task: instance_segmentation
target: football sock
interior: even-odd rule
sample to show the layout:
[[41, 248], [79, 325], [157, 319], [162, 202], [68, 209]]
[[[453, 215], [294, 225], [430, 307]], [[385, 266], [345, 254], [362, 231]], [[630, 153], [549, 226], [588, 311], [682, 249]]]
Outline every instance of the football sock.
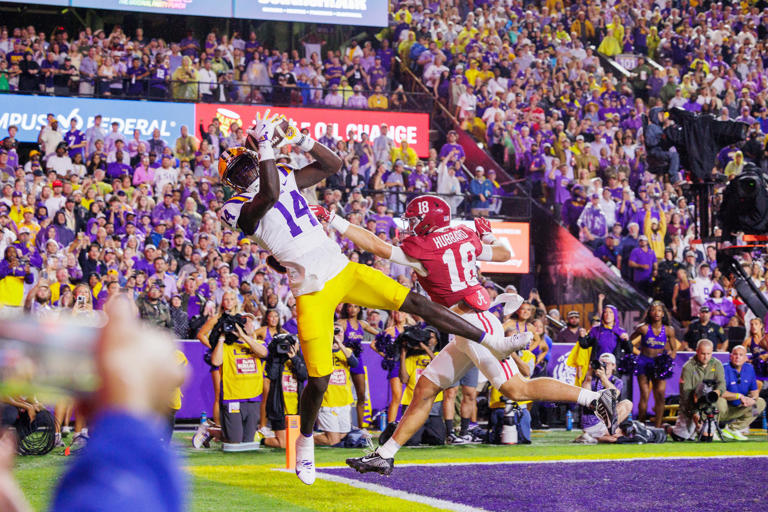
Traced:
[[459, 435], [462, 436], [467, 434], [468, 426], [469, 428], [470, 418], [461, 418], [460, 423], [460, 431]]
[[392, 438], [389, 438], [382, 446], [378, 447], [376, 451], [379, 456], [385, 459], [393, 458], [394, 456], [401, 447], [402, 446]]
[[312, 435], [307, 436], [307, 435], [302, 433], [297, 439], [297, 446], [307, 447], [311, 447], [314, 446], [314, 439]]
[[446, 430], [446, 434], [449, 435], [453, 433], [453, 419], [447, 419], [445, 420], [444, 421]]
[[600, 397], [600, 393], [585, 389], [581, 389], [577, 401], [578, 404], [586, 407], [590, 407], [592, 403]]

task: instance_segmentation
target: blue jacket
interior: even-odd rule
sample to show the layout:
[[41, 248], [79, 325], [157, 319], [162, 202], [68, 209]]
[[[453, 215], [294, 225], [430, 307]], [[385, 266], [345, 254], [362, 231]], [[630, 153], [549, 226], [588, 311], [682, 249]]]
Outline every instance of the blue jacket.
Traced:
[[93, 436], [60, 481], [53, 500], [51, 510], [58, 512], [88, 512], [92, 511], [129, 512], [180, 512], [185, 509], [184, 496], [185, 484], [176, 455], [161, 439], [164, 433], [160, 425], [122, 412], [107, 412], [92, 425]]

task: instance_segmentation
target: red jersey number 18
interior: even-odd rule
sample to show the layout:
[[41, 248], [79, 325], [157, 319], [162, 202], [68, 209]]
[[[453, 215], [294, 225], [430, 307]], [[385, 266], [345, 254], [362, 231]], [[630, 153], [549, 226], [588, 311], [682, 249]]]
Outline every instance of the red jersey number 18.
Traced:
[[[458, 247], [458, 256], [453, 248], [449, 248], [443, 253], [442, 260], [447, 266], [451, 282], [451, 291], [456, 292], [464, 289], [471, 285], [477, 284], [475, 272], [475, 249], [472, 243], [466, 242]], [[460, 271], [464, 274], [460, 276]]]

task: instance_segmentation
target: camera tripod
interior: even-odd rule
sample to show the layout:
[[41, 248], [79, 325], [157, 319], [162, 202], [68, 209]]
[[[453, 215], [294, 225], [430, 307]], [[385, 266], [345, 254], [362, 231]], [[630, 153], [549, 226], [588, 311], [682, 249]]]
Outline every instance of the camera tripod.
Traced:
[[702, 417], [702, 424], [699, 432], [697, 441], [702, 442], [706, 434], [708, 437], [707, 441], [712, 441], [716, 432], [722, 442], [726, 442], [719, 425], [718, 418], [719, 411], [714, 404], [708, 404], [700, 410], [700, 414]]

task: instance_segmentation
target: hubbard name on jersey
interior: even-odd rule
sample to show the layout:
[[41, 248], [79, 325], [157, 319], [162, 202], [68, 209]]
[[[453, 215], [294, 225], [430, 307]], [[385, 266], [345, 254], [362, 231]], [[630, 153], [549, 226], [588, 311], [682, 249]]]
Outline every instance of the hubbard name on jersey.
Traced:
[[418, 275], [419, 281], [432, 300], [449, 308], [465, 298], [475, 309], [486, 310], [491, 306], [488, 294], [478, 281], [476, 260], [483, 250], [483, 244], [474, 230], [462, 225], [453, 227], [447, 226], [436, 230], [422, 236], [416, 235], [405, 238], [400, 247], [408, 257], [419, 260], [427, 272], [426, 276]]
[[[282, 164], [277, 164], [281, 183], [279, 200], [264, 216], [259, 222], [254, 233], [248, 237], [269, 252], [287, 269], [291, 290], [295, 296], [316, 292], [322, 289], [324, 284], [339, 273], [348, 263], [347, 258], [342, 254], [339, 245], [326, 236], [322, 226], [311, 211], [297, 186], [292, 167]], [[251, 200], [258, 192], [249, 191], [235, 196], [225, 203], [220, 212], [220, 220], [232, 228], [239, 230], [238, 221], [243, 205]]]

